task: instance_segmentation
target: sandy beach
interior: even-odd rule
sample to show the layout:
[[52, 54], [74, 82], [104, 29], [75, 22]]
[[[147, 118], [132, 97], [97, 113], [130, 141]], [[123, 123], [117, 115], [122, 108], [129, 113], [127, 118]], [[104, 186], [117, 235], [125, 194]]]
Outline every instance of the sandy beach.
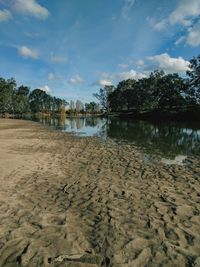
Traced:
[[151, 160], [139, 150], [128, 144], [117, 145], [113, 142], [104, 142], [94, 138], [83, 138], [50, 129], [34, 122], [6, 119], [0, 119], [0, 266], [12, 267], [23, 266], [37, 267], [44, 266], [59, 266], [88, 267], [93, 266], [140, 267], [147, 266], [196, 267], [200, 266], [200, 162], [198, 158], [188, 158], [184, 160], [184, 164], [165, 164], [159, 156], [154, 156]]

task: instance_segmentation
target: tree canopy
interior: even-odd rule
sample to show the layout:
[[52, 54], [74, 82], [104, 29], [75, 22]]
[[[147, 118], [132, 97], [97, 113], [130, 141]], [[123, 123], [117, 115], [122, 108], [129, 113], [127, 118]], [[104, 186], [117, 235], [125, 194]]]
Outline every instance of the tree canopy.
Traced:
[[44, 91], [40, 89], [35, 89], [31, 92], [29, 87], [22, 85], [18, 87], [16, 82], [14, 78], [8, 79], [0, 78], [0, 113], [24, 114], [29, 112], [36, 113], [40, 112], [44, 113], [65, 112], [65, 108], [68, 103], [63, 99], [57, 98], [48, 94]]
[[103, 109], [107, 112], [111, 111], [115, 112], [134, 111], [139, 113], [147, 111], [150, 112], [155, 111], [160, 112], [175, 111], [175, 112], [183, 109], [187, 109], [190, 105], [196, 106], [200, 104], [200, 55], [190, 61], [189, 71], [187, 71], [187, 77], [183, 78], [176, 73], [170, 74], [166, 74], [161, 70], [152, 72], [149, 76], [138, 80], [130, 79], [119, 82], [117, 86], [106, 86], [98, 91], [100, 92], [93, 95], [99, 100], [99, 101]]

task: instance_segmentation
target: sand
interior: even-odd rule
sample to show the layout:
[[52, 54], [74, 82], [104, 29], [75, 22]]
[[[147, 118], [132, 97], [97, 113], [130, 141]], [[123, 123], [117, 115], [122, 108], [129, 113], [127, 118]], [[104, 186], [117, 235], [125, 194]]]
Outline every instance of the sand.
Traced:
[[165, 164], [157, 155], [150, 160], [142, 152], [130, 145], [126, 144], [117, 145], [111, 141], [103, 142], [95, 138], [82, 138], [50, 129], [34, 122], [4, 119], [0, 119], [0, 266], [29, 266], [33, 267], [48, 266], [71, 266], [75, 267], [110, 266], [118, 267], [167, 266], [179, 267], [200, 266], [200, 161], [196, 158], [186, 158], [181, 165], [173, 164]]

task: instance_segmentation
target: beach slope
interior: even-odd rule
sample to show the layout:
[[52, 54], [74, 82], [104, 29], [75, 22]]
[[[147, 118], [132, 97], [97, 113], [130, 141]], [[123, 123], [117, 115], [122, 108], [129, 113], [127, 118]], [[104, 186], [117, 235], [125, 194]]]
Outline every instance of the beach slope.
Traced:
[[141, 151], [128, 144], [115, 145], [111, 142], [102, 142], [94, 138], [82, 138], [50, 129], [35, 122], [15, 120], [0, 119], [0, 266], [29, 266], [33, 267], [48, 266], [64, 266], [83, 267], [102, 266], [139, 267], [146, 266], [150, 267], [161, 266], [200, 266], [200, 167], [199, 160], [194, 158], [188, 158], [183, 165], [165, 165], [158, 156], [152, 160], [148, 160]]

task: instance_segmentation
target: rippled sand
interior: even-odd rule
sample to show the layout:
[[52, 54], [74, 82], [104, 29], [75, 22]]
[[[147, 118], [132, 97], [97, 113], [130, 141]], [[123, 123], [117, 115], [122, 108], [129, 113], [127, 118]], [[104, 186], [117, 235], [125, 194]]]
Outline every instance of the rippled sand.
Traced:
[[200, 159], [190, 158], [185, 160], [183, 165], [165, 164], [158, 155], [150, 161], [138, 150], [127, 144], [116, 145], [111, 142], [104, 143], [94, 138], [81, 138], [48, 129], [34, 122], [0, 119], [0, 266], [32, 266], [36, 267], [45, 266], [71, 266], [75, 267], [110, 266], [132, 267], [147, 266], [168, 266], [179, 267], [200, 266]]

